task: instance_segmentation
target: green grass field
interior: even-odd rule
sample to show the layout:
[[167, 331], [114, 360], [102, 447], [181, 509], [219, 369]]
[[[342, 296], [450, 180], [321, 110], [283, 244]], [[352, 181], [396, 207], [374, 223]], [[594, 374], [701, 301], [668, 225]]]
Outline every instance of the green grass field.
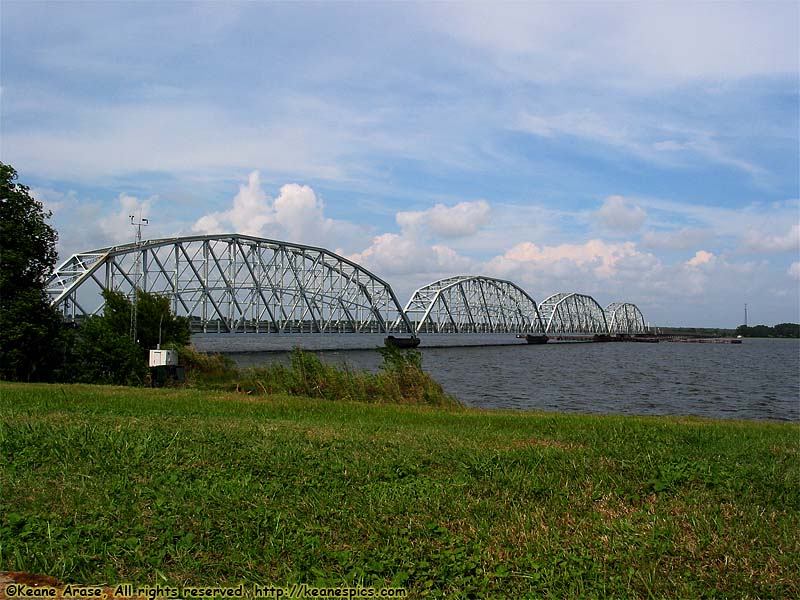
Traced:
[[369, 404], [205, 391], [0, 383], [0, 570], [25, 570], [77, 583], [211, 585], [308, 583], [326, 586], [405, 587], [410, 597], [496, 598], [648, 597], [788, 598], [800, 596], [800, 429], [798, 425], [675, 418], [602, 417]]

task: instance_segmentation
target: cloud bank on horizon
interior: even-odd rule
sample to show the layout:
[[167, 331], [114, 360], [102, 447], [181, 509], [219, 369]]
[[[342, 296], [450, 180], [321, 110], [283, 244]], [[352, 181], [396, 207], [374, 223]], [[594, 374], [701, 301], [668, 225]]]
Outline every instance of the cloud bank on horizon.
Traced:
[[800, 7], [794, 2], [688, 4], [518, 3], [374, 4], [237, 3], [101, 4], [4, 2], [1, 17], [0, 160], [17, 168], [21, 180], [53, 211], [61, 255], [131, 240], [130, 213], [150, 218], [147, 237], [236, 232], [327, 247], [356, 260], [390, 282], [402, 301], [424, 283], [465, 272], [511, 279], [539, 299], [558, 291], [588, 292], [602, 302], [635, 301], [653, 324], [734, 327], [743, 321], [743, 303], [748, 302], [751, 322], [800, 321], [800, 32]]

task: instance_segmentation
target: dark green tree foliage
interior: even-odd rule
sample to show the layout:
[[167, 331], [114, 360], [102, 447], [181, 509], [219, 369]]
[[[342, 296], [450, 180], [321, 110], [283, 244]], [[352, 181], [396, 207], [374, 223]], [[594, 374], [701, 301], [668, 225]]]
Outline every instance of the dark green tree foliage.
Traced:
[[800, 338], [800, 324], [794, 323], [782, 323], [771, 327], [762, 324], [750, 327], [743, 325], [739, 326], [736, 330], [737, 335], [745, 337], [769, 337], [792, 338]]
[[137, 321], [137, 335], [138, 343], [145, 352], [156, 348], [159, 343], [163, 346], [167, 345], [184, 346], [189, 343], [190, 335], [190, 324], [188, 318], [175, 316], [171, 313], [169, 297], [140, 292], [138, 296]]
[[121, 332], [116, 328], [114, 320], [103, 316], [94, 316], [87, 319], [81, 326], [76, 336], [71, 356], [70, 380], [89, 383], [127, 385], [140, 385], [147, 373], [147, 363], [138, 345], [133, 342], [126, 331]]
[[132, 341], [130, 335], [131, 305], [126, 296], [120, 292], [116, 291], [104, 290], [102, 294], [105, 304], [102, 317], [99, 317], [104, 323], [107, 328], [116, 335], [127, 338]]
[[775, 333], [778, 337], [793, 338], [800, 338], [800, 324], [794, 323], [781, 323], [774, 326]]
[[18, 173], [10, 166], [0, 162], [0, 378], [25, 381], [51, 379], [63, 355], [62, 322], [60, 316], [49, 304], [44, 287], [57, 259], [56, 245], [57, 233], [46, 221], [51, 215], [30, 195], [28, 187], [15, 182]]
[[[190, 327], [188, 318], [174, 316], [171, 311], [169, 298], [141, 291], [137, 292], [137, 324], [136, 339], [144, 357], [152, 349], [156, 348], [158, 344], [183, 346], [189, 343]], [[128, 297], [117, 291], [103, 291], [105, 301], [104, 318], [118, 335], [130, 336], [131, 313], [132, 305]]]
[[141, 383], [147, 372], [147, 358], [150, 349], [155, 349], [159, 341], [159, 329], [162, 346], [167, 344], [182, 346], [188, 344], [190, 335], [189, 322], [185, 317], [176, 317], [171, 313], [168, 298], [139, 291], [137, 306], [137, 344], [130, 336], [131, 314], [132, 306], [130, 301], [122, 292], [105, 290], [103, 294], [105, 305], [103, 316], [90, 317], [79, 329], [73, 352], [75, 366], [73, 370], [77, 381], [131, 385]]

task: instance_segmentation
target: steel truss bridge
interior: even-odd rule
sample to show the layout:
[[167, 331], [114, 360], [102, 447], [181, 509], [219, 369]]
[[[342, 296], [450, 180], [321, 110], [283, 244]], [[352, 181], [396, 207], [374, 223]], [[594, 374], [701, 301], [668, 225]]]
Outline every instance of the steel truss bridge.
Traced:
[[414, 326], [414, 333], [544, 333], [544, 326], [534, 299], [512, 282], [480, 276], [468, 276], [464, 275], [439, 280], [416, 290], [404, 309], [405, 314]]
[[103, 311], [102, 290], [115, 290], [132, 298], [136, 289], [169, 297], [174, 314], [189, 317], [193, 332], [217, 333], [373, 333], [418, 335], [432, 333], [507, 333], [541, 335], [640, 334], [648, 331], [642, 312], [632, 303], [615, 302], [603, 309], [591, 296], [575, 293], [557, 293], [538, 303], [524, 290], [512, 282], [478, 275], [463, 275], [439, 280], [416, 290], [403, 309], [389, 284], [361, 266], [326, 249], [236, 234], [158, 239], [98, 249], [73, 255], [58, 267], [46, 285], [50, 301], [68, 321], [79, 321]]
[[174, 314], [188, 316], [194, 332], [319, 333], [381, 333], [391, 331], [412, 333], [413, 328], [405, 317], [389, 284], [355, 263], [324, 249], [235, 234], [160, 239], [100, 249], [73, 255], [58, 268], [46, 286], [52, 305], [57, 306], [67, 319], [80, 319], [100, 312], [103, 307], [102, 290], [116, 290], [129, 296], [137, 289], [170, 297]]

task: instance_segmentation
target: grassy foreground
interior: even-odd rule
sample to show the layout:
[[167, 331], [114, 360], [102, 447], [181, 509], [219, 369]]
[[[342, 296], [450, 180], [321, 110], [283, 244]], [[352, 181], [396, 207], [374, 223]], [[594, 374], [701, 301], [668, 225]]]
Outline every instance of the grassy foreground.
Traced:
[[666, 418], [634, 418], [499, 412], [339, 402], [283, 396], [259, 397], [195, 390], [0, 384], [0, 570], [26, 570], [77, 583], [211, 585], [306, 583], [331, 586], [406, 587], [410, 597], [654, 597], [787, 598], [800, 596], [800, 429], [797, 425]]

